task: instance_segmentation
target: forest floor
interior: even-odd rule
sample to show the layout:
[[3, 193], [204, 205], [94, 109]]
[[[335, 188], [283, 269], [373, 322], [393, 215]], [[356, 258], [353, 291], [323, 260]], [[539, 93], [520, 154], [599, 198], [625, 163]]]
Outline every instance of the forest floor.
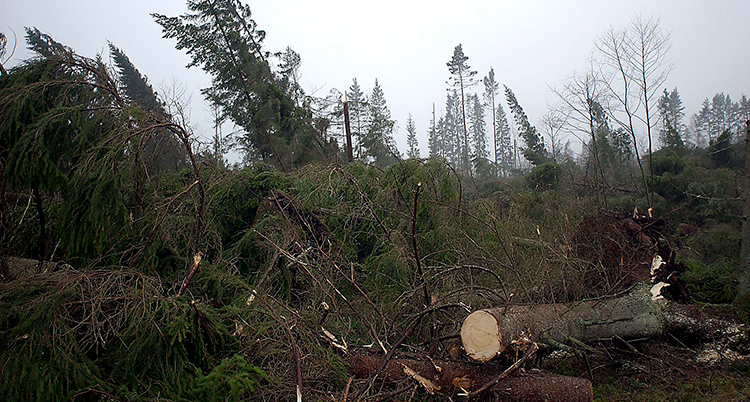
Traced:
[[750, 401], [750, 359], [733, 359], [731, 353], [721, 353], [715, 349], [703, 348], [689, 348], [674, 341], [670, 342], [644, 341], [596, 348], [583, 359], [573, 357], [562, 359], [547, 358], [542, 365], [545, 369], [560, 374], [590, 378], [593, 384], [595, 401], [635, 401], [644, 402], [669, 401], [673, 402], [692, 401]]

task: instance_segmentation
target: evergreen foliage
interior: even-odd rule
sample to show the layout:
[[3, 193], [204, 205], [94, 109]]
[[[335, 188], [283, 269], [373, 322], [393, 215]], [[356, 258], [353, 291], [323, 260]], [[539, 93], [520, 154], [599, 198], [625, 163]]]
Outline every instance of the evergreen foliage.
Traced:
[[700, 111], [694, 115], [695, 127], [698, 143], [706, 141], [710, 144], [716, 141], [727, 130], [735, 133], [741, 131], [745, 122], [744, 118], [748, 116], [748, 105], [746, 97], [741, 98], [744, 103], [737, 103], [733, 102], [730, 96], [723, 93], [717, 93], [711, 99], [705, 98]]
[[458, 89], [460, 96], [460, 114], [457, 114], [455, 118], [460, 117], [460, 126], [462, 130], [462, 141], [457, 142], [457, 146], [458, 154], [462, 159], [459, 165], [463, 167], [464, 171], [468, 172], [470, 168], [468, 129], [466, 106], [466, 91], [476, 83], [474, 78], [477, 72], [472, 70], [467, 62], [469, 58], [464, 54], [461, 43], [454, 48], [454, 52], [451, 59], [447, 64], [451, 76], [449, 82], [454, 89]]
[[483, 94], [486, 108], [488, 107], [492, 121], [492, 152], [494, 159], [494, 164], [498, 175], [503, 175], [508, 169], [507, 160], [506, 155], [509, 151], [510, 146], [509, 141], [509, 128], [505, 117], [505, 113], [502, 109], [502, 105], [496, 102], [496, 98], [499, 93], [499, 84], [495, 78], [494, 69], [491, 67], [488, 75], [483, 78], [484, 90]]
[[505, 92], [508, 104], [510, 109], [513, 114], [518, 130], [519, 134], [527, 146], [521, 148], [524, 157], [535, 166], [540, 165], [548, 160], [548, 155], [541, 137], [534, 126], [531, 125], [525, 113], [520, 105], [511, 89], [505, 86]]
[[684, 116], [684, 108], [676, 87], [669, 93], [665, 88], [661, 98], [659, 98], [658, 106], [662, 119], [662, 125], [659, 132], [661, 142], [664, 147], [668, 147], [680, 149], [684, 148], [683, 133], [685, 130], [685, 126], [682, 120]]
[[[156, 116], [152, 117], [145, 116], [147, 120], [169, 120], [170, 116], [145, 76], [141, 74], [125, 53], [110, 42], [109, 46], [111, 55], [117, 70], [121, 91], [127, 101], [135, 107], [133, 111], [141, 110]], [[168, 130], [164, 129], [155, 132], [152, 137], [146, 139], [143, 145], [144, 149], [143, 157], [152, 173], [156, 170], [171, 170], [175, 171], [187, 167], [187, 157], [181, 144]]]
[[472, 155], [473, 159], [488, 159], [489, 156], [487, 148], [487, 134], [484, 109], [478, 94], [469, 95], [470, 113], [469, 112], [472, 144]]
[[498, 104], [496, 111], [495, 120], [497, 126], [495, 147], [494, 154], [495, 152], [496, 165], [500, 174], [507, 177], [514, 163], [513, 146], [511, 135], [511, 129], [509, 124], [502, 104]]
[[[289, 95], [290, 80], [276, 80], [268, 61], [270, 54], [261, 47], [266, 34], [252, 18], [250, 7], [236, 0], [203, 0], [187, 2], [189, 13], [176, 17], [152, 14], [163, 29], [164, 38], [177, 39], [176, 49], [184, 49], [192, 59], [188, 67], [199, 66], [212, 77], [212, 85], [202, 91], [208, 100], [246, 132], [239, 140], [249, 155], [257, 154], [265, 161], [274, 165], [283, 171], [324, 157], [326, 145], [319, 138], [313, 126], [309, 110], [297, 106], [293, 97]], [[286, 73], [293, 72], [296, 59], [292, 53], [287, 53], [290, 63]]]
[[110, 43], [109, 48], [115, 65], [117, 69], [120, 81], [122, 85], [122, 91], [126, 98], [148, 112], [166, 114], [154, 91], [147, 78], [140, 73], [127, 56], [121, 49], [117, 48], [114, 44]]
[[393, 137], [393, 133], [395, 128], [395, 121], [392, 120], [390, 111], [387, 106], [384, 93], [377, 79], [368, 100], [367, 107], [367, 113], [368, 119], [366, 131], [361, 141], [361, 145], [363, 149], [363, 160], [381, 167], [385, 167], [390, 165], [395, 162], [398, 157], [398, 151]]
[[430, 122], [427, 134], [428, 136], [428, 153], [430, 157], [437, 157], [441, 147], [438, 128], [438, 121], [436, 121], [434, 109], [436, 108], [433, 103], [433, 116]]
[[35, 27], [31, 28], [27, 27], [25, 28], [26, 34], [26, 40], [28, 49], [36, 53], [40, 56], [45, 58], [49, 58], [53, 56], [61, 56], [72, 53], [72, 49], [56, 41], [51, 35], [42, 32]]
[[301, 62], [301, 56], [290, 47], [287, 47], [284, 52], [277, 54], [279, 61], [279, 84], [281, 88], [288, 96], [292, 98], [297, 107], [303, 107], [302, 103], [305, 95], [299, 83]]
[[420, 153], [419, 154], [418, 141], [416, 135], [416, 129], [411, 112], [407, 119], [406, 127], [407, 135], [407, 149], [408, 147], [407, 156], [410, 158], [418, 158]]
[[356, 78], [353, 78], [353, 81], [347, 93], [349, 104], [350, 118], [353, 123], [352, 126], [352, 135], [356, 150], [355, 154], [359, 159], [362, 154], [361, 143], [368, 122], [366, 110], [367, 110], [367, 99], [358, 83]]
[[461, 146], [462, 138], [461, 107], [460, 96], [457, 90], [452, 90], [446, 95], [445, 114], [442, 120], [442, 124], [438, 124], [441, 141], [441, 155], [445, 158], [455, 167], [461, 167]]

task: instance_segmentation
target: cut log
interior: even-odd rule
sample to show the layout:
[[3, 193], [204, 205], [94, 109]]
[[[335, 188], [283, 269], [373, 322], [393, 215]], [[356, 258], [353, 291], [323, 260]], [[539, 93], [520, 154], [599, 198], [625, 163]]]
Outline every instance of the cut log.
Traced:
[[623, 297], [601, 300], [559, 304], [548, 304], [479, 310], [472, 313], [464, 320], [461, 329], [461, 337], [464, 349], [472, 359], [485, 362], [504, 352], [513, 342], [523, 337], [549, 344], [567, 343], [573, 339], [584, 342], [588, 342], [603, 339], [611, 339], [616, 336], [624, 338], [648, 337], [663, 333], [664, 317], [663, 311], [666, 304], [664, 300], [652, 300], [651, 295], [647, 288], [639, 285]]
[[[395, 382], [414, 377], [415, 372], [423, 379], [418, 380], [423, 387], [423, 381], [428, 381], [433, 391], [455, 397], [464, 396], [470, 392], [493, 380], [505, 370], [501, 367], [490, 364], [476, 364], [445, 361], [429, 361], [397, 358], [390, 361], [381, 375], [380, 380], [387, 382]], [[505, 378], [483, 395], [480, 400], [516, 401], [533, 402], [540, 401], [581, 402], [594, 400], [591, 382], [587, 379], [557, 375], [536, 370], [516, 372]], [[374, 374], [382, 362], [382, 356], [372, 356], [352, 355], [348, 357], [350, 374], [356, 378], [367, 378]]]
[[649, 338], [667, 333], [676, 334], [679, 338], [716, 341], [720, 339], [728, 346], [741, 344], [744, 338], [743, 326], [728, 319], [700, 317], [693, 306], [668, 302], [663, 298], [654, 297], [645, 285], [639, 284], [623, 296], [599, 300], [570, 303], [517, 306], [479, 310], [472, 313], [464, 320], [461, 329], [461, 338], [465, 352], [474, 360], [486, 362], [507, 350], [515, 341], [528, 339], [552, 345], [599, 341], [600, 340]]

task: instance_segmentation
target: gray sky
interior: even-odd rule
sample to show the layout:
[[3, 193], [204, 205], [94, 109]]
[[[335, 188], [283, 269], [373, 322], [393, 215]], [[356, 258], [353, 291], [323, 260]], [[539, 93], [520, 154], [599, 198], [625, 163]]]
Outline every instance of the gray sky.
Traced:
[[[267, 31], [266, 51], [280, 51], [290, 46], [302, 56], [301, 82], [306, 92], [324, 97], [332, 86], [344, 91], [355, 76], [365, 92], [370, 92], [376, 77], [382, 86], [390, 109], [400, 128], [395, 140], [403, 152], [406, 146], [405, 122], [410, 111], [414, 116], [423, 157], [427, 152], [427, 131], [434, 101], [439, 116], [444, 103], [449, 73], [446, 66], [455, 46], [461, 42], [469, 64], [482, 78], [492, 65], [498, 81], [511, 87], [533, 124], [538, 124], [548, 105], [557, 99], [548, 87], [556, 86], [576, 70], [585, 70], [595, 39], [611, 26], [624, 27], [637, 12], [644, 17], [660, 17], [662, 27], [672, 33], [669, 58], [675, 65], [664, 87], [678, 87], [688, 117], [699, 110], [702, 99], [723, 91], [737, 101], [742, 93], [750, 95], [750, 26], [745, 19], [750, 13], [750, 0], [573, 1], [509, 0], [420, 1], [266, 0], [249, 3], [259, 27]], [[198, 68], [187, 70], [188, 56], [174, 49], [174, 41], [161, 39], [161, 29], [148, 14], [154, 12], [171, 16], [186, 13], [185, 1], [111, 0], [0, 0], [0, 29], [12, 39], [11, 29], [18, 35], [19, 48], [9, 66], [28, 56], [23, 40], [24, 26], [35, 26], [87, 57], [106, 50], [108, 40], [122, 49], [157, 88], [175, 80], [186, 85], [192, 94], [192, 120], [199, 133], [212, 133], [209, 111], [198, 90], [211, 82]], [[478, 84], [473, 91], [482, 92]]]

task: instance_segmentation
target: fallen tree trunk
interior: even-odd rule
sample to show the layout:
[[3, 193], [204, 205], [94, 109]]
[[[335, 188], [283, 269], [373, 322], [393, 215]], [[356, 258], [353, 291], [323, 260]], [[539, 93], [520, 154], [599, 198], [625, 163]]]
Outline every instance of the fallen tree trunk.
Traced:
[[[464, 396], [496, 378], [505, 370], [501, 367], [490, 364], [477, 364], [442, 361], [430, 361], [396, 358], [389, 361], [380, 378], [386, 382], [395, 382], [411, 378], [418, 382], [429, 392], [437, 392], [454, 397]], [[486, 400], [535, 402], [539, 401], [582, 402], [593, 400], [592, 383], [587, 379], [557, 375], [536, 370], [517, 371], [505, 378], [481, 396], [478, 400]], [[373, 375], [381, 364], [384, 357], [353, 355], [348, 357], [350, 375], [356, 378], [367, 378]]]
[[461, 328], [461, 337], [464, 349], [472, 359], [485, 362], [502, 353], [518, 340], [529, 340], [554, 345], [605, 340], [647, 338], [673, 332], [692, 341], [700, 339], [707, 340], [723, 339], [728, 344], [738, 344], [743, 336], [742, 325], [723, 319], [703, 318], [693, 307], [669, 302], [662, 298], [654, 297], [644, 285], [637, 285], [628, 293], [622, 296], [599, 300], [570, 303], [513, 306], [480, 310], [471, 313], [464, 321]]

